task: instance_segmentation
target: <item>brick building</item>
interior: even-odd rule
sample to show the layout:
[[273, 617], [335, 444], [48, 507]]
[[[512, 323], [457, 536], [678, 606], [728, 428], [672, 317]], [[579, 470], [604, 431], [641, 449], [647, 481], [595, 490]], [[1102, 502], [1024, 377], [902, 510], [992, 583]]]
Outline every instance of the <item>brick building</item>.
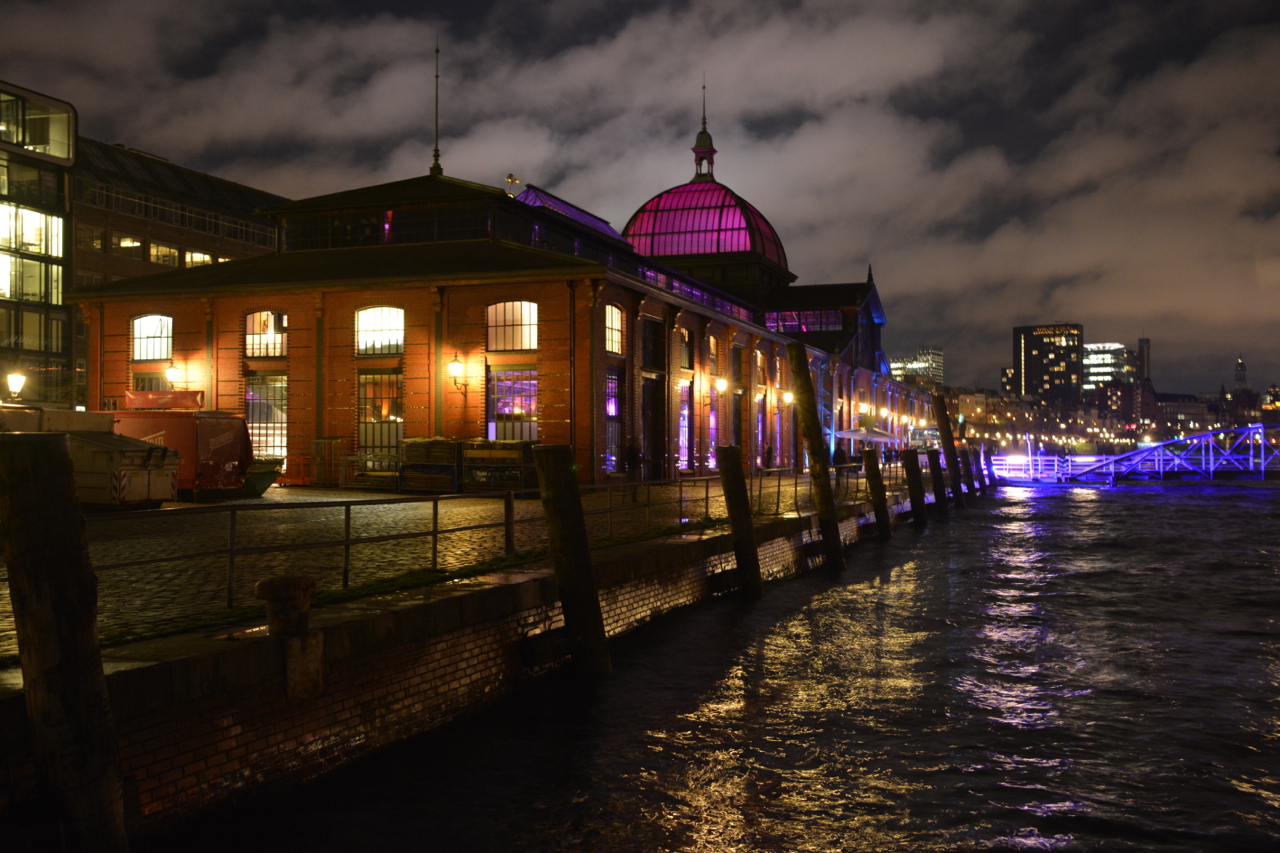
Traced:
[[[637, 214], [624, 237], [599, 218], [535, 186], [516, 199], [496, 188], [445, 177], [437, 164], [427, 176], [282, 204], [261, 211], [279, 223], [283, 242], [276, 253], [114, 282], [87, 282], [78, 295], [89, 321], [93, 379], [88, 392], [92, 408], [124, 407], [128, 391], [156, 387], [172, 363], [181, 389], [205, 391], [205, 407], [244, 412], [261, 452], [308, 459], [316, 441], [336, 442], [342, 455], [396, 456], [406, 437], [486, 438], [572, 444], [586, 482], [623, 472], [627, 456], [638, 454], [650, 479], [704, 473], [714, 467], [714, 445], [735, 442], [755, 464], [799, 462], [785, 343], [794, 339], [805, 342], [830, 441], [867, 415], [905, 440], [911, 424], [929, 417], [928, 397], [889, 379], [879, 339], [885, 320], [873, 282], [793, 288], [779, 240], [763, 216], [711, 178], [702, 158], [694, 181], [658, 196]], [[724, 285], [718, 288], [660, 262], [670, 246], [644, 242], [636, 224], [648, 207], [663, 213], [647, 221], [681, 248], [675, 260]], [[696, 202], [670, 217], [664, 197], [689, 200], [703, 190], [702, 209], [715, 208], [715, 226], [706, 226]]]

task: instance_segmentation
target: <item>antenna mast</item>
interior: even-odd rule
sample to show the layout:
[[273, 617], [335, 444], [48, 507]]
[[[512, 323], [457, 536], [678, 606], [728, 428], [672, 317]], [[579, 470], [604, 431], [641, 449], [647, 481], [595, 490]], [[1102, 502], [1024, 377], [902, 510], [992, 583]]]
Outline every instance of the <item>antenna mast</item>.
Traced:
[[430, 169], [430, 174], [434, 176], [442, 175], [443, 171], [440, 164], [439, 137], [439, 39], [437, 35], [437, 44], [435, 50], [435, 102], [434, 133], [433, 164]]

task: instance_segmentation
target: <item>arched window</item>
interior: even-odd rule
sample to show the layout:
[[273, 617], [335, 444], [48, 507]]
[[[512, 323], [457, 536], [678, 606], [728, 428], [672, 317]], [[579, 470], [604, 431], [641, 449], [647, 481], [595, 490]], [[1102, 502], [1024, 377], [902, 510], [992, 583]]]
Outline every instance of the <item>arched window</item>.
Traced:
[[605, 350], [610, 354], [623, 355], [623, 318], [621, 309], [616, 305], [609, 304], [605, 306]]
[[487, 349], [491, 352], [511, 350], [535, 350], [538, 346], [538, 305], [532, 302], [504, 302], [488, 306], [487, 311], [488, 341]]
[[165, 360], [172, 358], [172, 345], [173, 323], [172, 318], [164, 315], [145, 315], [132, 321], [132, 357], [134, 361], [153, 360]]
[[359, 310], [356, 315], [357, 355], [393, 355], [403, 353], [404, 339], [404, 310], [398, 308], [383, 306], [379, 306]]
[[245, 357], [281, 357], [286, 355], [288, 316], [282, 312], [262, 311], [246, 315]]

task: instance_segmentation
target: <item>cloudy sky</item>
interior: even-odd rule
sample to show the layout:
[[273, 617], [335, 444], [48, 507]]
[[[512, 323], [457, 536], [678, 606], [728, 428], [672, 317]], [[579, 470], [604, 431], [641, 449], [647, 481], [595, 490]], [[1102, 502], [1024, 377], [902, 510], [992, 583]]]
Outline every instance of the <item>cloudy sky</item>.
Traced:
[[949, 383], [996, 387], [1014, 325], [1058, 321], [1082, 322], [1088, 342], [1151, 340], [1158, 391], [1208, 391], [1231, 383], [1235, 358], [1244, 355], [1255, 390], [1280, 379], [1280, 5], [1271, 0], [1117, 0], [789, 0], [785, 2], [632, 0], [291, 2], [287, 0], [0, 0], [6, 34], [0, 78], [74, 102], [88, 136], [137, 148], [294, 198], [426, 173], [431, 161], [433, 47], [441, 39], [441, 155], [446, 174], [497, 186], [508, 172], [560, 194], [621, 226], [653, 194], [690, 178], [704, 72], [718, 178], [755, 204], [778, 229], [800, 283], [862, 280], [870, 262], [887, 309], [886, 348], [892, 353], [932, 344], [945, 348]]

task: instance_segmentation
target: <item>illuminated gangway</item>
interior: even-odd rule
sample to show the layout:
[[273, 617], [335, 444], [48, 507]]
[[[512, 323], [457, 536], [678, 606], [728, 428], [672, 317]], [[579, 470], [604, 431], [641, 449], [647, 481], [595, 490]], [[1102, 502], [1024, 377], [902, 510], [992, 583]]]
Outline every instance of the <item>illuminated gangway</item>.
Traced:
[[997, 476], [1009, 479], [1048, 482], [1113, 482], [1123, 479], [1165, 480], [1178, 479], [1262, 478], [1280, 476], [1280, 425], [1253, 424], [1245, 427], [1202, 433], [1147, 446], [1114, 456], [998, 455], [991, 459]]

